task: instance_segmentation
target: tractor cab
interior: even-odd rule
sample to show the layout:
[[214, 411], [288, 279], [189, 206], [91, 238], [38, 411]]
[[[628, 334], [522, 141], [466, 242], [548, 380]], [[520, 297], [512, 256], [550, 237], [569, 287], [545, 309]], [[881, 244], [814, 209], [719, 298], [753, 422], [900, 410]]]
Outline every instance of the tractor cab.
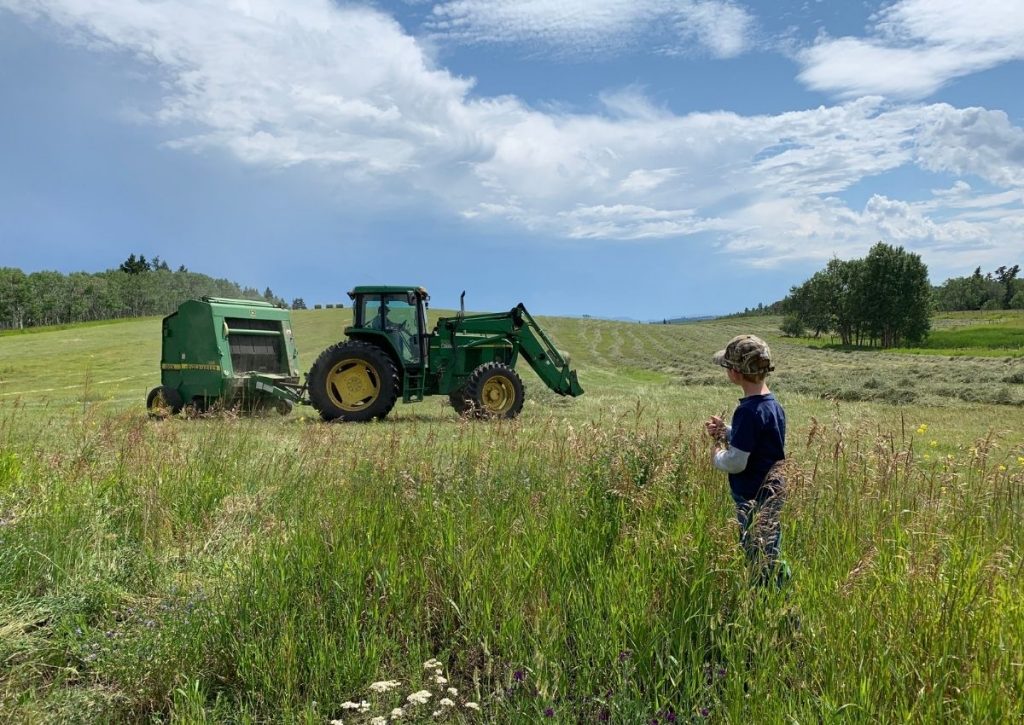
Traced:
[[426, 325], [426, 308], [429, 295], [423, 287], [359, 286], [348, 293], [353, 302], [353, 325], [345, 330], [348, 337], [368, 339], [391, 349], [401, 368], [420, 368], [426, 363], [429, 334]]

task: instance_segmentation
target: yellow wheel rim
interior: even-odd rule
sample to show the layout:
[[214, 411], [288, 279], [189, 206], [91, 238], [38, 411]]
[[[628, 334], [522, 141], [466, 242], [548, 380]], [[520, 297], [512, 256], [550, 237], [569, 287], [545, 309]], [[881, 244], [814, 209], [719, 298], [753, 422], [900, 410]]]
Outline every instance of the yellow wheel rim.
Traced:
[[481, 405], [485, 412], [491, 415], [502, 415], [508, 412], [514, 404], [516, 395], [515, 387], [510, 379], [502, 375], [494, 375], [483, 383], [481, 390]]
[[380, 377], [375, 368], [361, 359], [345, 359], [336, 364], [327, 374], [326, 383], [328, 397], [338, 407], [349, 412], [361, 411], [375, 402], [380, 394]]

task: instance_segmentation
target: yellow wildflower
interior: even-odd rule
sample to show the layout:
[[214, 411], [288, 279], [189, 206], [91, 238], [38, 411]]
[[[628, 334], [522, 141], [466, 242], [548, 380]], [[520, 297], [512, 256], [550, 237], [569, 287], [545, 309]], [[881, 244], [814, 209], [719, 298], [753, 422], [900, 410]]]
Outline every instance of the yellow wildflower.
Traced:
[[938, 443], [937, 440], [931, 440], [929, 444], [931, 448], [932, 447], [933, 448], [937, 447]]
[[1007, 470], [1006, 466], [1001, 464], [998, 466], [998, 470], [1001, 472], [1003, 472]]

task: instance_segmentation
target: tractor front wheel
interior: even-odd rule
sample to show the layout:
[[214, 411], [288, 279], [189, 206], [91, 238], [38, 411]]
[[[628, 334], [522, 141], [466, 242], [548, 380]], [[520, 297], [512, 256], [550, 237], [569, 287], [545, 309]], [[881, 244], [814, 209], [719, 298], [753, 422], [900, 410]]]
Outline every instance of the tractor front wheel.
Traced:
[[467, 399], [465, 388], [460, 388], [449, 393], [449, 401], [451, 405], [460, 416], [464, 415], [472, 409], [472, 403]]
[[513, 419], [521, 412], [525, 399], [525, 390], [521, 379], [514, 369], [502, 363], [492, 362], [477, 367], [470, 375], [465, 388], [465, 399], [471, 407], [472, 414], [480, 418], [500, 418]]
[[182, 409], [184, 404], [181, 396], [177, 389], [166, 386], [160, 386], [151, 390], [147, 397], [146, 406], [150, 416], [154, 418], [164, 418], [170, 415], [177, 415]]
[[375, 345], [357, 340], [351, 340], [330, 346], [317, 358], [308, 375], [308, 390], [311, 403], [325, 421], [335, 420], [360, 422], [384, 418], [395, 405], [400, 387], [398, 369], [391, 357], [383, 350]]

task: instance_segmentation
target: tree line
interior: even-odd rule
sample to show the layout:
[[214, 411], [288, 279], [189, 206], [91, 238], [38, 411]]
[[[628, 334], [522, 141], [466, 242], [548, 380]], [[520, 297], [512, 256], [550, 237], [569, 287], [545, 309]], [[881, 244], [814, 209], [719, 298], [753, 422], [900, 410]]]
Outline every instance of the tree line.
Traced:
[[20, 329], [29, 327], [152, 315], [166, 315], [175, 310], [181, 302], [206, 295], [223, 297], [264, 300], [282, 306], [287, 304], [267, 287], [262, 294], [255, 288], [241, 286], [229, 280], [190, 271], [183, 265], [175, 270], [157, 256], [151, 261], [133, 254], [117, 268], [97, 273], [75, 272], [66, 275], [56, 271], [43, 271], [26, 274], [18, 268], [0, 267], [0, 329]]
[[1019, 278], [1020, 265], [1016, 264], [1011, 266], [1001, 266], [992, 272], [982, 274], [981, 267], [977, 267], [971, 276], [951, 278], [934, 289], [935, 308], [942, 311], [977, 310], [1024, 309], [1024, 280]]
[[827, 266], [800, 285], [793, 287], [781, 304], [785, 315], [782, 326], [783, 333], [793, 336], [831, 334], [838, 336], [843, 344], [887, 348], [921, 342], [929, 332], [932, 307], [932, 288], [929, 282], [927, 267], [918, 255], [881, 242], [873, 246], [865, 258], [848, 260], [832, 259]]

